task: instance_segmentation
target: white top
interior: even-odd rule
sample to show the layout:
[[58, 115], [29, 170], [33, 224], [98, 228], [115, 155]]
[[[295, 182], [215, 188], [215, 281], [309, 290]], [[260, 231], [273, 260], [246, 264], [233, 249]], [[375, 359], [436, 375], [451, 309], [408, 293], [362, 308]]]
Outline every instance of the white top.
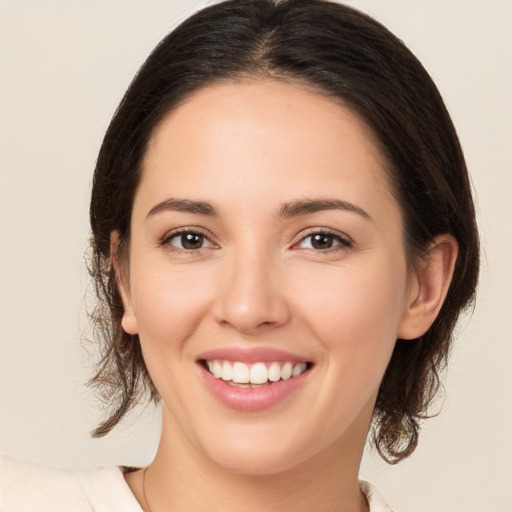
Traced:
[[[101, 467], [88, 471], [80, 471], [55, 468], [41, 464], [25, 461], [0, 454], [0, 512], [144, 512], [125, 481], [122, 469], [116, 466], [108, 467]], [[370, 506], [370, 512], [393, 512], [382, 499], [376, 489], [367, 482], [361, 481], [361, 488], [367, 499]]]

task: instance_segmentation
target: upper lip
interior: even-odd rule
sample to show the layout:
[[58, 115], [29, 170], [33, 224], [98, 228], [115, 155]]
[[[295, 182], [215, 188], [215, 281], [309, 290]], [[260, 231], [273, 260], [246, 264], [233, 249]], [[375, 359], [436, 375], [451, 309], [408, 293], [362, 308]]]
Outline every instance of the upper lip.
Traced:
[[251, 363], [262, 362], [284, 361], [293, 363], [310, 362], [307, 358], [290, 352], [270, 347], [255, 347], [251, 348], [233, 347], [225, 347], [210, 350], [202, 353], [198, 356], [198, 360], [225, 360], [237, 362]]

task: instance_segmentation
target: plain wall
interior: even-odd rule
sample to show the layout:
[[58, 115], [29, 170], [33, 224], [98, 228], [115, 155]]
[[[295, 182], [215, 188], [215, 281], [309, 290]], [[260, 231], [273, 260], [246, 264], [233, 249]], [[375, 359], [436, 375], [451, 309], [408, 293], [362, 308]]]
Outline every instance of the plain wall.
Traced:
[[[94, 353], [94, 346], [81, 340], [90, 336], [85, 312], [88, 281], [83, 258], [87, 247], [89, 186], [96, 155], [108, 122], [131, 78], [151, 49], [176, 23], [205, 3], [192, 0], [60, 0], [0, 0], [0, 452], [53, 464], [79, 468], [110, 464], [140, 465], [149, 462], [155, 450], [159, 431], [159, 412], [151, 408], [137, 411], [107, 439], [89, 440], [88, 432], [100, 418], [96, 402], [83, 384], [91, 374], [89, 357], [82, 351], [84, 346]], [[461, 323], [446, 384], [447, 395], [440, 416], [425, 423], [417, 452], [398, 466], [387, 466], [371, 453], [365, 457], [361, 475], [377, 485], [388, 502], [399, 511], [428, 512], [478, 511], [511, 512], [508, 498], [512, 481], [512, 337], [510, 333], [512, 302], [512, 2], [508, 0], [409, 0], [357, 0], [349, 3], [371, 14], [402, 38], [425, 65], [440, 88], [459, 132], [475, 187], [483, 248], [483, 265], [477, 305], [473, 314]]]

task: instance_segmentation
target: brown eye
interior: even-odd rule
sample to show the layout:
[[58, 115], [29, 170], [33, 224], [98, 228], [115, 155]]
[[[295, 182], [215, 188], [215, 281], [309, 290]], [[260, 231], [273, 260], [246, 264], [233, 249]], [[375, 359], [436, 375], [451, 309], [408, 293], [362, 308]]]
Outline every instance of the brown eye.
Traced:
[[180, 240], [181, 246], [185, 249], [197, 249], [202, 247], [204, 238], [202, 235], [195, 233], [187, 233], [180, 236]]
[[311, 249], [319, 251], [324, 251], [338, 247], [348, 247], [352, 244], [347, 240], [340, 236], [332, 233], [324, 232], [316, 232], [318, 233], [313, 233], [303, 238], [299, 245], [300, 248]]
[[323, 234], [316, 234], [311, 236], [311, 246], [316, 249], [328, 249], [332, 247], [335, 241], [333, 235]]
[[182, 232], [176, 233], [167, 239], [166, 243], [167, 243], [179, 249], [184, 250], [196, 250], [212, 246], [211, 242], [206, 238], [206, 236], [200, 233], [192, 231]]

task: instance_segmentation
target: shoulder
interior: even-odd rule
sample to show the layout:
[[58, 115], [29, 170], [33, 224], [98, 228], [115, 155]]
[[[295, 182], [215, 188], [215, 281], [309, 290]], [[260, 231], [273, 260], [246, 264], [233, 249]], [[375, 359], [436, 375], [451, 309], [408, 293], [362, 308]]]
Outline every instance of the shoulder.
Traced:
[[122, 472], [118, 466], [99, 468], [89, 471], [79, 471], [57, 468], [41, 464], [18, 459], [0, 454], [0, 511], [5, 512], [68, 512], [72, 510], [76, 512], [101, 512], [105, 511], [114, 512], [143, 512], [126, 483]]
[[378, 491], [373, 485], [366, 481], [362, 480], [359, 482], [361, 490], [366, 498], [368, 502], [369, 506], [369, 512], [394, 512], [385, 502]]
[[89, 512], [93, 510], [90, 505], [86, 495], [82, 489], [77, 473], [73, 471], [57, 468], [9, 457], [4, 455], [0, 455], [0, 510], [7, 512], [24, 512], [44, 510], [59, 512], [69, 509], [70, 503], [77, 512]]

